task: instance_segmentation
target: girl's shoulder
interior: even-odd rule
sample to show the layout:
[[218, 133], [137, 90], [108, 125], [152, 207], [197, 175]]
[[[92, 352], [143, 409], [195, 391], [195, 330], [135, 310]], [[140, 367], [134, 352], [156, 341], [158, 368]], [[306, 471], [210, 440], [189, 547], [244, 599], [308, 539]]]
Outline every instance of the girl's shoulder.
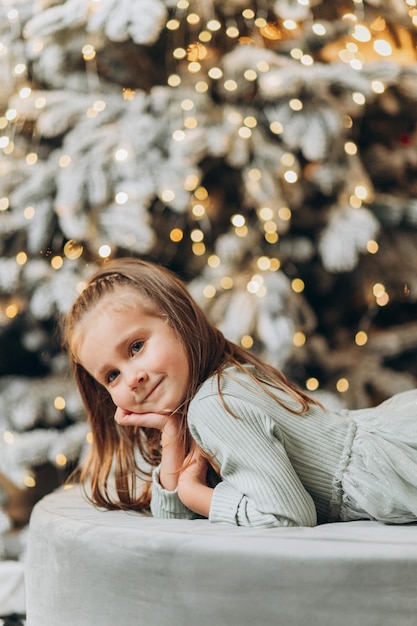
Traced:
[[202, 400], [211, 396], [219, 396], [219, 390], [223, 396], [229, 396], [240, 397], [244, 399], [249, 397], [254, 393], [260, 393], [260, 387], [252, 377], [257, 372], [253, 366], [248, 364], [241, 369], [236, 366], [229, 366], [220, 372], [213, 375], [206, 380], [199, 388], [193, 400]]

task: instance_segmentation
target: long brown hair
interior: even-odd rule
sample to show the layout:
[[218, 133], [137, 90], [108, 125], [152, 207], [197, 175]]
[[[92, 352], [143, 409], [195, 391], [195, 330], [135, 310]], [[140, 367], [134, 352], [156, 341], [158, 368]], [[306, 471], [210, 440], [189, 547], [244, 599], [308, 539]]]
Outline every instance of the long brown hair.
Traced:
[[[150, 502], [150, 479], [152, 468], [161, 461], [160, 431], [138, 427], [119, 427], [113, 417], [116, 408], [108, 392], [84, 369], [77, 356], [77, 337], [86, 315], [92, 312], [105, 295], [119, 293], [126, 289], [137, 298], [138, 304], [147, 311], [164, 318], [175, 331], [185, 347], [189, 359], [190, 377], [189, 391], [182, 407], [184, 416], [180, 434], [187, 452], [192, 444], [188, 431], [186, 419], [187, 407], [201, 384], [212, 375], [217, 374], [220, 398], [220, 375], [226, 366], [235, 365], [271, 394], [263, 383], [268, 383], [292, 396], [299, 404], [299, 411], [292, 411], [300, 414], [307, 410], [310, 404], [316, 402], [287, 379], [282, 372], [262, 361], [248, 351], [229, 341], [209, 320], [188, 292], [185, 285], [174, 273], [164, 267], [140, 259], [126, 258], [108, 261], [93, 275], [67, 315], [63, 326], [65, 343], [92, 430], [92, 444], [88, 460], [81, 469], [80, 479], [84, 486], [88, 486], [89, 497], [96, 505], [111, 509], [123, 509], [142, 510], [148, 507]], [[244, 364], [253, 364], [256, 369], [256, 374], [247, 373]], [[145, 470], [140, 458], [151, 466], [151, 470]], [[114, 488], [111, 487], [110, 475], [114, 471]], [[138, 478], [144, 479], [139, 487]]]

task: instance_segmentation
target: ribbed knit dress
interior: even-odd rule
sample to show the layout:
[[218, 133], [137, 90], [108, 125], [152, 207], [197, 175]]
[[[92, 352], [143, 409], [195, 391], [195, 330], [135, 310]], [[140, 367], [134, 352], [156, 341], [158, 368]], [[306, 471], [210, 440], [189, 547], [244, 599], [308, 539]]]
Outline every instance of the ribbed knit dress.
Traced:
[[[233, 415], [227, 411], [219, 395], [217, 376], [207, 379], [189, 405], [188, 422], [192, 436], [202, 448], [211, 455], [220, 468], [221, 482], [214, 488], [209, 517], [210, 521], [246, 526], [268, 527], [281, 526], [313, 526], [318, 523], [359, 519], [372, 519], [390, 523], [417, 522], [417, 390], [400, 394], [374, 408], [354, 411], [329, 411], [313, 404], [307, 412], [298, 416], [279, 404], [243, 373], [235, 368], [228, 368], [222, 376], [221, 383], [223, 398]], [[193, 518], [193, 513], [182, 504], [176, 491], [167, 491], [159, 484], [159, 468], [155, 468], [153, 478], [151, 510], [154, 517], [173, 518]], [[297, 403], [285, 393], [269, 387], [276, 397], [289, 406], [299, 409]]]

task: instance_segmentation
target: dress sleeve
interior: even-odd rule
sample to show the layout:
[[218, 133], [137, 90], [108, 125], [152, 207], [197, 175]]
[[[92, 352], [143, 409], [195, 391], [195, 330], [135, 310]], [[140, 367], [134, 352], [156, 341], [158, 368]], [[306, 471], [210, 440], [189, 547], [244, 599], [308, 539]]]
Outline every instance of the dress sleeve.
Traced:
[[[316, 511], [313, 500], [303, 486], [290, 461], [282, 443], [275, 434], [273, 421], [256, 406], [241, 399], [227, 397], [226, 401], [234, 416], [227, 412], [217, 395], [201, 397], [190, 409], [188, 417], [191, 434], [202, 448], [211, 455], [220, 468], [221, 481], [214, 489], [209, 516], [210, 521], [227, 523], [235, 525], [264, 527], [287, 526], [315, 526], [317, 522]], [[294, 419], [300, 418], [294, 414]]]
[[192, 519], [196, 517], [196, 515], [180, 501], [177, 490], [171, 491], [164, 489], [160, 483], [159, 475], [160, 465], [153, 470], [152, 479], [152, 483], [151, 502], [150, 507], [152, 515], [157, 518], [172, 519]]

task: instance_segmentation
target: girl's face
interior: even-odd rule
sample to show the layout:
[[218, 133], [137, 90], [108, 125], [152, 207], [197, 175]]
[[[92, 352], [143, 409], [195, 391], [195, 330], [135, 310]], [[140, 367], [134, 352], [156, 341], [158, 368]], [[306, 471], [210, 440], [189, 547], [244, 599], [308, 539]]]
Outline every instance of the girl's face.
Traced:
[[107, 389], [115, 405], [127, 412], [138, 413], [160, 413], [171, 412], [178, 408], [186, 397], [190, 376], [189, 363], [185, 348], [175, 332], [163, 318], [145, 312], [135, 305], [118, 305], [111, 300], [105, 297], [93, 311], [89, 313], [83, 323], [77, 351], [80, 363], [90, 375]]

